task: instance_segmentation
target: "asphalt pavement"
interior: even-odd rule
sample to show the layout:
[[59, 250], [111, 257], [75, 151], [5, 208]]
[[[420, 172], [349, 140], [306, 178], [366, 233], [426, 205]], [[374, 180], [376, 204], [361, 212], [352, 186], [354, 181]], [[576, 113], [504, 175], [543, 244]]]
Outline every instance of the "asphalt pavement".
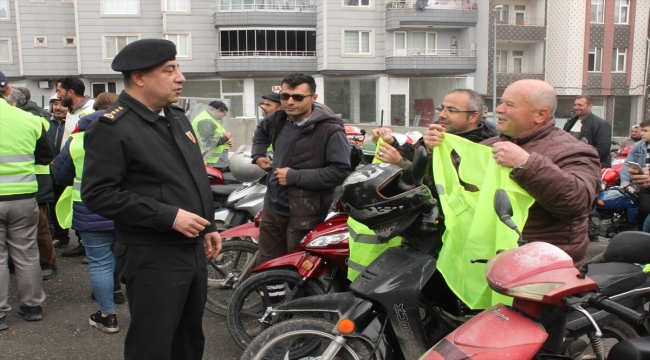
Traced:
[[[59, 265], [58, 274], [52, 279], [44, 282], [44, 288], [47, 298], [43, 306], [43, 321], [27, 322], [16, 312], [20, 303], [17, 298], [15, 276], [11, 276], [9, 299], [12, 309], [7, 318], [9, 329], [0, 332], [0, 359], [14, 360], [59, 359], [82, 359], [86, 360], [99, 359], [106, 360], [122, 358], [124, 340], [130, 321], [127, 304], [115, 305], [121, 331], [116, 334], [106, 334], [88, 325], [88, 317], [98, 310], [98, 305], [90, 297], [91, 290], [87, 265], [81, 264], [82, 257], [63, 258], [60, 254], [78, 244], [73, 240], [70, 246], [57, 250]], [[215, 360], [238, 360], [243, 352], [231, 338], [225, 318], [205, 311], [203, 324], [206, 341], [204, 359]], [[589, 247], [587, 258], [591, 258], [605, 249], [609, 241], [602, 237], [599, 242], [592, 242]]]

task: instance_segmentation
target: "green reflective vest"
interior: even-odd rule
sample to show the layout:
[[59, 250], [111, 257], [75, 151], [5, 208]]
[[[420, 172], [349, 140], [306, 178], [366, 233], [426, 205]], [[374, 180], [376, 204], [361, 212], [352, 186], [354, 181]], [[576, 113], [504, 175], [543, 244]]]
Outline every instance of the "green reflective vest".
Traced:
[[[493, 207], [495, 191], [500, 188], [507, 192], [514, 211], [512, 219], [522, 230], [527, 218], [529, 208], [535, 200], [513, 180], [509, 176], [512, 169], [500, 166], [493, 159], [490, 147], [474, 143], [468, 140], [446, 133], [440, 146], [434, 147], [433, 156], [433, 173], [441, 207], [445, 217], [446, 230], [442, 237], [443, 245], [438, 258], [437, 267], [449, 286], [460, 299], [472, 309], [486, 309], [497, 303], [512, 303], [512, 298], [498, 294], [489, 288], [485, 276], [485, 264], [471, 263], [471, 259], [488, 259], [493, 257], [499, 249], [505, 250], [517, 247], [518, 234], [499, 221]], [[455, 151], [462, 158], [457, 171], [451, 157], [451, 151]], [[479, 187], [479, 192], [467, 191], [460, 181]]]
[[208, 148], [203, 145], [201, 139], [200, 141], [201, 136], [198, 127], [199, 122], [206, 120], [211, 121], [216, 127], [214, 133], [214, 139], [217, 139], [223, 136], [226, 132], [222, 125], [211, 115], [205, 110], [195, 117], [192, 122], [192, 127], [195, 133], [199, 138], [199, 143], [202, 154], [207, 150], [208, 154], [204, 157], [205, 163], [210, 164], [217, 163], [222, 156], [227, 144], [223, 144], [215, 147]]
[[[50, 173], [50, 169], [49, 165], [34, 165], [35, 167], [35, 173], [39, 175], [47, 174], [48, 176]], [[50, 123], [45, 119], [43, 117], [39, 117], [45, 129], [45, 131], [48, 131], [50, 127]]]
[[[347, 222], [349, 230], [349, 249], [350, 253], [348, 261], [348, 279], [352, 281], [373, 261], [387, 249], [393, 247], [400, 246], [402, 242], [402, 237], [398, 236], [391, 239], [387, 242], [380, 242], [375, 233], [366, 226], [349, 217]], [[377, 144], [375, 153], [377, 153], [380, 144], [384, 141], [380, 138]], [[380, 163], [381, 161], [375, 157], [372, 163]]]
[[69, 152], [75, 168], [75, 178], [74, 176], [73, 186], [66, 187], [56, 204], [56, 208], [57, 220], [62, 228], [68, 228], [72, 225], [73, 205], [73, 201], [81, 202], [81, 180], [83, 171], [85, 154], [84, 143], [84, 133], [83, 132], [70, 135], [70, 141]]
[[35, 172], [34, 155], [36, 144], [42, 133], [42, 125], [38, 118], [31, 114], [10, 105], [4, 99], [0, 99], [0, 196], [36, 193], [38, 188]]

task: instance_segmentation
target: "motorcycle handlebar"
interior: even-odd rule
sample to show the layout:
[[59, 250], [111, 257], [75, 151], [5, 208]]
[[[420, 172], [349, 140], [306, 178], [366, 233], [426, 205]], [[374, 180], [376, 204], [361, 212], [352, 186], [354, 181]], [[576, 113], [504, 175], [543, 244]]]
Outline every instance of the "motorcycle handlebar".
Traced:
[[595, 294], [588, 299], [589, 304], [594, 307], [598, 309], [606, 311], [617, 316], [623, 320], [631, 324], [641, 325], [645, 322], [646, 315], [637, 312], [629, 308], [610, 300], [606, 297], [600, 294]]

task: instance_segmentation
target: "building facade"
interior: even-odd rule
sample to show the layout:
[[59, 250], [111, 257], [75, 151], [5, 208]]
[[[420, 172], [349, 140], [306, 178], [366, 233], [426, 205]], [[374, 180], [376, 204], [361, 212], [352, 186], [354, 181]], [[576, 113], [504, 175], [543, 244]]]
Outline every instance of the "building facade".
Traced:
[[560, 102], [556, 116], [562, 121], [570, 116], [572, 100], [578, 94], [592, 94], [596, 105], [594, 111], [613, 123], [616, 134], [627, 131], [630, 124], [637, 123], [650, 111], [648, 102], [647, 45], [650, 0], [428, 0], [247, 0], [0, 0], [0, 67], [12, 84], [30, 87], [35, 101], [47, 102], [58, 77], [79, 75], [87, 85], [87, 94], [93, 97], [103, 91], [122, 91], [121, 75], [110, 70], [111, 59], [130, 41], [147, 38], [166, 38], [177, 44], [179, 64], [187, 79], [183, 89], [183, 97], [221, 98], [230, 100], [232, 117], [258, 117], [261, 96], [277, 90], [285, 74], [298, 71], [312, 74], [316, 78], [318, 101], [326, 104], [350, 123], [425, 126], [436, 119], [435, 110], [447, 92], [455, 88], [472, 88], [485, 95], [490, 108], [495, 85], [497, 98], [511, 82], [524, 78], [544, 79], [557, 88]]

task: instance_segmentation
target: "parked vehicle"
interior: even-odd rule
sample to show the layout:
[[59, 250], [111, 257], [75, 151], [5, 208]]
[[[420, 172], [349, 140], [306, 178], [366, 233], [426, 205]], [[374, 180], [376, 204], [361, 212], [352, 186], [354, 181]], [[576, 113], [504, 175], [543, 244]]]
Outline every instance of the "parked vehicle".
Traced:
[[601, 236], [611, 238], [617, 234], [624, 231], [635, 230], [639, 227], [637, 226], [638, 202], [638, 195], [629, 191], [629, 187], [621, 188], [617, 186], [602, 186], [600, 191], [594, 201], [593, 209], [590, 215], [589, 228], [590, 237]]
[[[610, 338], [616, 341], [622, 341], [637, 337], [639, 333], [646, 335], [650, 329], [643, 303], [630, 306], [623, 303], [622, 298], [647, 295], [649, 290], [647, 278], [636, 263], [650, 263], [650, 234], [639, 232], [625, 232], [614, 237], [605, 252], [578, 270], [573, 265], [573, 260], [557, 247], [543, 242], [533, 242], [517, 248], [501, 252], [487, 262], [486, 277], [489, 285], [495, 292], [514, 297], [512, 308], [501, 304], [492, 307], [465, 323], [432, 348], [421, 360], [467, 359], [602, 359], [617, 360], [648, 359], [650, 343], [625, 342], [628, 351], [616, 350], [618, 344], [607, 354], [608, 345], [604, 347], [603, 338]], [[538, 354], [549, 335], [538, 322], [555, 307], [574, 309], [574, 314], [581, 313], [590, 328], [586, 333], [591, 344], [575, 342], [563, 352], [564, 356]], [[602, 326], [603, 316], [616, 319]], [[638, 351], [629, 351], [629, 347], [636, 347]]]

